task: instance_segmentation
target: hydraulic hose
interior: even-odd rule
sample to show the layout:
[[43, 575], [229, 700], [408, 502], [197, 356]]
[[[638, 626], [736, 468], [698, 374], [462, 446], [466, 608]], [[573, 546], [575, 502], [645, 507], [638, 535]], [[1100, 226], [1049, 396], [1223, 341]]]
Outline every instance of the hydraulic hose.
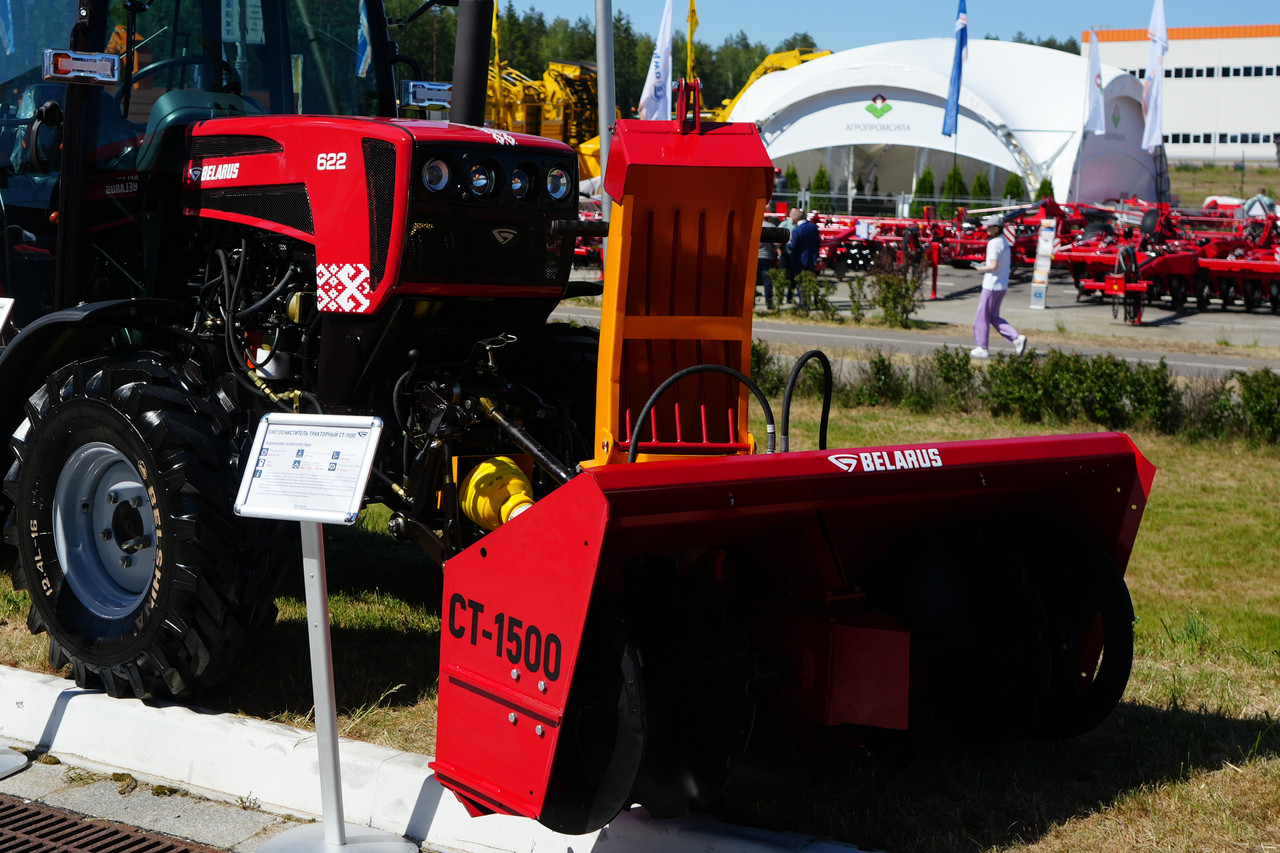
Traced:
[[780, 443], [782, 452], [789, 452], [789, 413], [793, 391], [798, 381], [802, 369], [809, 360], [817, 357], [823, 368], [824, 376], [823, 402], [820, 425], [818, 449], [823, 450], [827, 449], [827, 432], [833, 385], [833, 376], [831, 364], [827, 356], [819, 350], [811, 350], [802, 355], [793, 367], [785, 388], [783, 404]]
[[755, 382], [740, 371], [719, 364], [703, 364], [687, 367], [677, 372], [664, 381], [650, 396], [641, 410], [631, 433], [628, 454], [628, 463], [634, 463], [638, 453], [639, 443], [638, 437], [653, 407], [664, 392], [681, 379], [699, 372], [716, 372], [735, 378], [749, 389], [761, 404], [766, 422], [766, 453], [774, 453], [776, 449], [776, 428], [773, 413], [766, 397]]

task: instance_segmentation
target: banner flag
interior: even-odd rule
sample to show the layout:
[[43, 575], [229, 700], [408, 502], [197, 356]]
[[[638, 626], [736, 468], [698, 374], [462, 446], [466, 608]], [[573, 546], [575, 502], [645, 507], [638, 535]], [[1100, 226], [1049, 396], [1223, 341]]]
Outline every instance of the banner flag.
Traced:
[[951, 136], [956, 134], [963, 63], [967, 60], [967, 16], [965, 0], [959, 0], [958, 12], [955, 24], [955, 51], [949, 91], [943, 120], [942, 135]]
[[1106, 130], [1105, 106], [1102, 82], [1100, 52], [1098, 38], [1096, 30], [1091, 30], [1088, 88], [1088, 111], [1084, 129], [1098, 135], [1104, 134]]
[[1145, 123], [1141, 146], [1150, 153], [1163, 144], [1162, 86], [1164, 75], [1164, 56], [1168, 49], [1168, 39], [1163, 0], [1154, 0], [1148, 31], [1150, 42], [1149, 53], [1143, 88], [1143, 107]]
[[672, 27], [672, 0], [666, 0], [665, 8], [648, 73], [646, 77], [638, 110], [639, 118], [649, 120], [665, 120], [671, 118], [671, 85], [673, 32]]

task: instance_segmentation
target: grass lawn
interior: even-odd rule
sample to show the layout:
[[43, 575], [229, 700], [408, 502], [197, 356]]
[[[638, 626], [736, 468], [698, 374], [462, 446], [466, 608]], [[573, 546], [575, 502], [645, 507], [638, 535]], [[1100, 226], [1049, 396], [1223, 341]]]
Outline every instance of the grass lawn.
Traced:
[[1170, 162], [1170, 175], [1171, 194], [1180, 199], [1180, 206], [1189, 209], [1198, 209], [1207, 197], [1213, 195], [1225, 195], [1246, 199], [1254, 195], [1259, 187], [1267, 188], [1271, 197], [1276, 198], [1275, 190], [1280, 190], [1280, 170], [1272, 160], [1270, 164], [1248, 163], [1243, 171], [1232, 165], [1205, 165], [1201, 163]]
[[[1138, 620], [1135, 668], [1125, 700], [1104, 725], [1084, 736], [1064, 742], [1017, 742], [969, 747], [890, 739], [819, 761], [781, 784], [738, 792], [717, 807], [729, 819], [776, 829], [813, 833], [894, 851], [1267, 850], [1280, 845], [1280, 538], [1275, 498], [1280, 485], [1280, 452], [1234, 444], [1197, 444], [1156, 434], [1134, 433], [1135, 442], [1159, 469], [1128, 574]], [[439, 573], [417, 550], [359, 527], [327, 532], [336, 680], [342, 735], [418, 752], [433, 752], [439, 633]], [[308, 726], [311, 704], [301, 572], [293, 571], [280, 594], [281, 617], [243, 674], [202, 699], [203, 706]], [[916, 416], [897, 409], [864, 408], [834, 413], [829, 444], [839, 447], [1066, 432], [1093, 427], [1056, 428], [974, 415]], [[26, 594], [13, 592], [7, 574], [0, 577], [0, 663], [43, 669], [44, 638], [30, 638], [25, 628]], [[817, 405], [803, 400], [792, 409], [792, 449], [813, 448]], [[365, 526], [381, 527], [375, 511]]]

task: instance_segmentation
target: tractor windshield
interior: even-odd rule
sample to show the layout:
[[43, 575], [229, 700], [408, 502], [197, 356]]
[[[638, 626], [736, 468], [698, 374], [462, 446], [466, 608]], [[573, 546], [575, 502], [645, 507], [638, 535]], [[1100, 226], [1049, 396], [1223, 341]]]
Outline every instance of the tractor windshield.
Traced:
[[[392, 99], [379, 93], [389, 92], [390, 82], [372, 60], [367, 0], [156, 0], [145, 14], [137, 15], [128, 120], [144, 124], [156, 96], [175, 89], [227, 92], [243, 96], [249, 106], [265, 112], [337, 115], [386, 115], [393, 107]], [[125, 12], [113, 4], [107, 51], [123, 54], [127, 35]]]

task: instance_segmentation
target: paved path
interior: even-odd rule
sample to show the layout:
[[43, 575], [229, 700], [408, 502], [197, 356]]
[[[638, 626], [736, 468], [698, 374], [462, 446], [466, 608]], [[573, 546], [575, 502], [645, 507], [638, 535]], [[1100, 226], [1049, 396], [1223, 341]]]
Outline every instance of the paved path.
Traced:
[[[1050, 280], [1045, 309], [1030, 309], [1030, 273], [1017, 273], [1001, 313], [1042, 352], [1051, 347], [1091, 355], [1109, 352], [1130, 361], [1156, 362], [1162, 355], [1173, 372], [1183, 375], [1214, 375], [1263, 367], [1280, 371], [1280, 357], [1262, 357], [1250, 353], [1260, 347], [1280, 349], [1280, 317], [1266, 312], [1249, 314], [1240, 308], [1174, 312], [1164, 307], [1147, 306], [1144, 325], [1132, 326], [1112, 317], [1111, 307], [1096, 300], [1076, 301], [1075, 288], [1064, 274], [1055, 273]], [[939, 270], [938, 299], [926, 301], [916, 317], [939, 325], [936, 331], [895, 330], [881, 327], [790, 322], [784, 316], [770, 317], [758, 316], [754, 324], [755, 335], [772, 343], [790, 343], [831, 351], [875, 348], [924, 355], [942, 346], [972, 347], [971, 328], [982, 277], [976, 272], [945, 267]], [[598, 322], [599, 308], [565, 305], [555, 315], [587, 323]], [[1090, 343], [1060, 343], [1038, 338], [1037, 331], [1082, 337]], [[835, 302], [847, 315], [849, 302], [847, 285], [839, 284]], [[1217, 353], [1208, 354], [1184, 352], [1191, 343], [1216, 347]], [[1013, 350], [992, 331], [992, 351]]]

